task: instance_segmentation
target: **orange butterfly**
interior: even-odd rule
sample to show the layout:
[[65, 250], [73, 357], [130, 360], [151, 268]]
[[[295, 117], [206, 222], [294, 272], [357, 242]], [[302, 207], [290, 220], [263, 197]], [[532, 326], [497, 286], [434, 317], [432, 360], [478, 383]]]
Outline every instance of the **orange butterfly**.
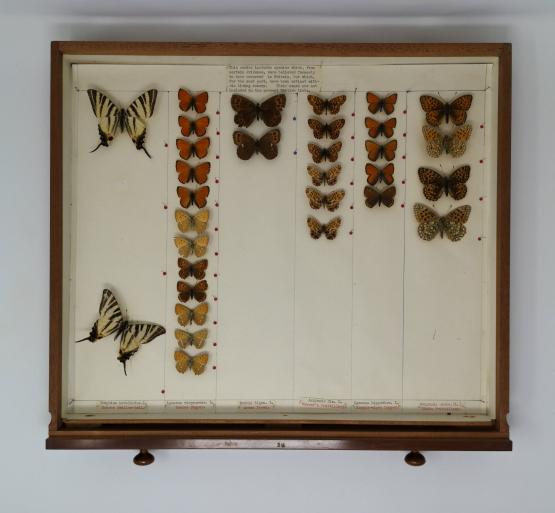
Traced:
[[369, 185], [374, 185], [380, 181], [384, 182], [388, 185], [392, 184], [394, 180], [394, 164], [390, 163], [385, 166], [384, 168], [380, 169], [370, 163], [367, 163], [366, 166], [367, 181]]
[[315, 163], [320, 163], [323, 161], [336, 162], [338, 158], [342, 146], [342, 142], [336, 142], [327, 148], [323, 148], [317, 145], [310, 143], [308, 145], [308, 149], [311, 154], [312, 158]]
[[188, 160], [192, 155], [200, 159], [204, 158], [207, 156], [210, 143], [210, 139], [207, 137], [197, 140], [193, 143], [188, 140], [180, 139], [176, 139], [176, 145], [179, 151], [180, 157], [185, 160]]
[[206, 183], [211, 167], [210, 162], [205, 162], [193, 167], [181, 160], [176, 160], [176, 171], [178, 174], [178, 179], [180, 183], [194, 182], [201, 184]]
[[194, 299], [199, 302], [205, 301], [207, 295], [206, 292], [208, 289], [208, 284], [206, 280], [202, 280], [193, 285], [190, 284], [185, 281], [177, 281], [177, 290], [179, 293], [178, 298], [180, 302], [185, 303], [190, 300]]
[[179, 89], [178, 94], [179, 106], [182, 111], [187, 111], [191, 109], [195, 110], [198, 113], [204, 113], [206, 110], [206, 106], [209, 97], [208, 92], [205, 91], [200, 93], [196, 96], [184, 89]]
[[370, 186], [365, 186], [364, 191], [364, 195], [366, 198], [365, 202], [367, 207], [372, 208], [376, 205], [381, 206], [382, 204], [389, 208], [394, 204], [394, 200], [396, 192], [395, 186], [389, 187], [380, 191]]
[[368, 153], [368, 159], [374, 162], [378, 160], [379, 158], [383, 158], [388, 161], [391, 161], [395, 159], [395, 154], [397, 147], [397, 140], [395, 139], [390, 141], [383, 145], [379, 144], [374, 141], [368, 140], [366, 142], [366, 149]]
[[395, 93], [382, 98], [378, 96], [372, 92], [368, 92], [367, 95], [368, 108], [371, 113], [375, 114], [379, 111], [384, 111], [388, 115], [393, 113], [397, 99], [397, 94]]
[[177, 194], [180, 199], [180, 203], [183, 208], [189, 208], [193, 204], [200, 208], [206, 207], [208, 195], [211, 189], [207, 186], [203, 186], [195, 190], [192, 190], [186, 187], [178, 186], [177, 189]]
[[467, 118], [467, 112], [471, 106], [473, 97], [469, 94], [460, 96], [451, 102], [443, 102], [438, 99], [428, 95], [421, 95], [420, 100], [422, 108], [426, 114], [426, 121], [433, 126], [439, 126], [443, 117], [445, 122], [449, 124], [450, 118], [455, 125], [459, 126], [464, 124]]
[[194, 120], [184, 116], [179, 116], [178, 121], [183, 136], [188, 137], [192, 134], [198, 136], [203, 136], [206, 134], [209, 123], [209, 116], [204, 116]]
[[383, 135], [387, 138], [392, 137], [394, 133], [394, 129], [396, 126], [396, 118], [391, 118], [386, 120], [382, 122], [368, 116], [365, 120], [365, 124], [368, 129], [369, 136], [376, 139], [379, 135]]

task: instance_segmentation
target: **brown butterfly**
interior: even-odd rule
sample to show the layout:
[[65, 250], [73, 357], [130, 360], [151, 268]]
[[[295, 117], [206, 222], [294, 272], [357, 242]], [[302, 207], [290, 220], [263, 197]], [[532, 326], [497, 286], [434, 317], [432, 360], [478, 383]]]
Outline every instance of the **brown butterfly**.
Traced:
[[395, 93], [382, 98], [378, 96], [372, 92], [368, 92], [366, 97], [368, 104], [368, 108], [371, 113], [375, 114], [380, 111], [384, 111], [388, 115], [393, 113], [397, 99], [397, 94]]
[[201, 159], [207, 156], [210, 143], [210, 139], [207, 137], [200, 139], [196, 140], [194, 143], [188, 140], [180, 139], [176, 139], [176, 145], [180, 155], [181, 159], [188, 160], [192, 156], [194, 156]]
[[427, 95], [420, 96], [420, 101], [422, 108], [426, 114], [426, 119], [427, 123], [433, 126], [439, 126], [443, 118], [445, 118], [445, 123], [449, 123], [450, 119], [457, 126], [464, 124], [467, 118], [467, 112], [471, 106], [473, 97], [469, 94], [460, 96], [451, 102], [444, 102], [434, 97]]
[[208, 265], [207, 259], [199, 260], [193, 263], [186, 259], [182, 257], [178, 258], [179, 275], [182, 279], [186, 279], [189, 277], [193, 277], [199, 280], [204, 279]]
[[211, 167], [211, 162], [203, 162], [194, 167], [185, 162], [186, 161], [176, 160], [176, 171], [178, 174], [178, 180], [182, 183], [195, 182], [199, 184], [206, 183]]
[[193, 346], [200, 350], [205, 344], [206, 340], [208, 336], [208, 330], [206, 329], [197, 330], [196, 332], [192, 333], [179, 329], [174, 330], [174, 334], [180, 348], [184, 349], [189, 346]]
[[190, 324], [204, 325], [205, 324], [208, 311], [209, 308], [207, 303], [201, 303], [192, 309], [182, 304], [177, 303], [175, 306], [175, 314], [177, 315], [178, 321], [180, 325], [185, 327]]
[[177, 349], [174, 353], [174, 358], [176, 362], [176, 368], [178, 372], [185, 373], [188, 369], [192, 370], [195, 375], [199, 375], [203, 373], [205, 369], [208, 362], [209, 356], [207, 352], [203, 352], [198, 354], [194, 356], [191, 356], [185, 352]]
[[436, 158], [440, 157], [443, 151], [455, 158], [462, 156], [466, 150], [466, 144], [472, 133], [472, 128], [470, 124], [466, 124], [456, 128], [452, 134], [446, 135], [442, 134], [438, 128], [427, 125], [423, 126], [422, 130], [426, 144], [426, 152], [432, 157]]
[[205, 255], [209, 241], [209, 236], [205, 234], [199, 236], [194, 239], [190, 239], [186, 237], [179, 236], [174, 238], [175, 245], [178, 250], [179, 254], [184, 257], [188, 257], [193, 254], [198, 257], [201, 257]]
[[191, 109], [195, 110], [198, 113], [204, 113], [206, 110], [206, 106], [209, 97], [208, 92], [205, 91], [195, 95], [184, 89], [179, 89], [178, 94], [179, 106], [182, 111], [187, 111]]
[[332, 240], [336, 238], [339, 228], [341, 224], [341, 217], [336, 217], [332, 219], [327, 223], [322, 224], [315, 218], [310, 215], [307, 219], [307, 223], [309, 228], [310, 236], [314, 239], [319, 239], [323, 233], [328, 240]]
[[208, 289], [208, 284], [206, 280], [201, 280], [203, 281], [198, 281], [195, 285], [191, 285], [185, 281], [178, 281], [177, 284], [178, 297], [179, 301], [185, 303], [190, 300], [194, 299], [199, 302], [205, 301], [207, 295], [206, 292]]
[[387, 138], [391, 138], [393, 136], [396, 125], [396, 118], [390, 118], [384, 121], [379, 121], [375, 119], [370, 117], [365, 117], [365, 124], [368, 129], [369, 136], [376, 139], [379, 135], [383, 135]]
[[421, 182], [424, 186], [423, 193], [426, 198], [431, 201], [436, 201], [444, 194], [451, 197], [456, 200], [461, 200], [466, 196], [467, 190], [466, 182], [468, 181], [470, 174], [471, 167], [467, 165], [455, 169], [450, 175], [446, 176], [433, 169], [422, 167], [418, 168], [418, 174]]
[[395, 159], [395, 154], [397, 147], [397, 141], [398, 140], [394, 139], [382, 145], [370, 140], [366, 140], [365, 146], [368, 153], [368, 159], [374, 162], [381, 158], [383, 158], [388, 161], [391, 161]]
[[396, 192], [395, 186], [392, 186], [379, 191], [374, 188], [370, 186], [365, 186], [364, 191], [364, 195], [366, 199], [365, 203], [367, 207], [372, 208], [377, 205], [379, 206], [384, 205], [389, 208], [394, 204], [394, 200]]
[[367, 163], [365, 168], [367, 176], [367, 181], [369, 185], [374, 185], [380, 181], [384, 182], [388, 185], [392, 184], [394, 180], [394, 164], [390, 163], [381, 169], [378, 168], [371, 163]]
[[315, 165], [309, 164], [307, 168], [308, 173], [312, 180], [313, 185], [317, 186], [326, 185], [326, 184], [332, 186], [336, 184], [339, 176], [341, 172], [341, 165], [337, 164], [331, 167], [326, 171], [322, 170]]
[[335, 139], [339, 137], [341, 130], [345, 124], [345, 119], [339, 119], [335, 120], [330, 123], [323, 123], [316, 119], [309, 119], [308, 122], [309, 127], [312, 129], [314, 137], [318, 139], [326, 138]]
[[192, 135], [200, 136], [204, 136], [206, 134], [209, 123], [209, 116], [204, 116], [193, 120], [185, 116], [179, 116], [178, 121], [183, 136], [188, 137]]
[[207, 199], [209, 195], [210, 189], [208, 186], [203, 186], [195, 190], [192, 190], [186, 187], [178, 186], [177, 189], [177, 194], [180, 200], [180, 203], [183, 208], [188, 208], [193, 204], [200, 208], [205, 207], [207, 203]]
[[245, 97], [234, 93], [231, 98], [231, 105], [236, 114], [233, 118], [238, 127], [249, 127], [255, 119], [257, 120], [261, 119], [267, 127], [276, 127], [281, 121], [281, 111], [285, 108], [286, 102], [286, 97], [283, 93], [273, 96], [261, 103], [256, 103]]
[[315, 163], [320, 163], [323, 161], [336, 162], [338, 158], [342, 146], [342, 142], [336, 142], [327, 148], [323, 148], [311, 143], [308, 144], [308, 149], [311, 154], [312, 158]]
[[335, 115], [339, 113], [341, 106], [345, 103], [346, 99], [346, 95], [340, 95], [329, 99], [325, 99], [315, 95], [308, 95], [307, 98], [309, 103], [312, 107], [315, 114], [320, 115], [324, 113], [329, 113]]
[[309, 204], [312, 209], [319, 209], [323, 207], [331, 212], [335, 211], [339, 207], [341, 202], [345, 195], [345, 191], [340, 189], [330, 192], [329, 194], [325, 194], [312, 187], [308, 187], [304, 190], [309, 201]]
[[237, 154], [240, 159], [244, 160], [248, 160], [255, 154], [261, 153], [266, 159], [271, 160], [277, 157], [278, 153], [278, 144], [280, 140], [280, 132], [277, 128], [269, 131], [257, 140], [245, 132], [239, 131], [235, 131], [233, 134], [233, 140], [237, 147]]
[[200, 234], [206, 230], [208, 223], [210, 214], [208, 209], [200, 210], [196, 213], [194, 215], [178, 209], [175, 212], [175, 218], [179, 230], [184, 233], [191, 231], [195, 231]]
[[457, 208], [442, 217], [433, 210], [425, 205], [417, 203], [414, 206], [415, 219], [419, 222], [418, 231], [418, 235], [424, 240], [431, 241], [439, 233], [441, 237], [445, 234], [449, 240], [454, 242], [462, 239], [466, 233], [466, 227], [463, 225], [468, 221], [471, 210], [471, 205], [465, 205]]

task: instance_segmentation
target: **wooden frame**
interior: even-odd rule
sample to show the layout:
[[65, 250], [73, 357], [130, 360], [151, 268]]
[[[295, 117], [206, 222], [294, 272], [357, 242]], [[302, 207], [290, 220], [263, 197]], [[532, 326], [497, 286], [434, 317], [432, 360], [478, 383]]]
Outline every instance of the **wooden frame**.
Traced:
[[[53, 42], [51, 49], [51, 187], [50, 392], [49, 407], [51, 419], [46, 447], [50, 449], [97, 449], [240, 448], [390, 450], [418, 451], [427, 450], [512, 450], [506, 418], [509, 410], [509, 268], [510, 222], [511, 44], [350, 44], [180, 43], [58, 42]], [[497, 57], [499, 65], [498, 140], [497, 166], [498, 186], [497, 211], [496, 378], [496, 419], [489, 424], [481, 423], [443, 423], [373, 422], [339, 421], [322, 423], [291, 420], [267, 421], [196, 421], [192, 420], [106, 421], [67, 420], [62, 417], [62, 240], [63, 232], [62, 199], [63, 155], [63, 87], [62, 72], [64, 55], [120, 55], [175, 56], [190, 55], [213, 56], [304, 56], [413, 57], [469, 57], [478, 56]], [[148, 464], [153, 460], [145, 450], [136, 459], [137, 464]], [[407, 463], [418, 465], [425, 461], [416, 453], [411, 453]]]

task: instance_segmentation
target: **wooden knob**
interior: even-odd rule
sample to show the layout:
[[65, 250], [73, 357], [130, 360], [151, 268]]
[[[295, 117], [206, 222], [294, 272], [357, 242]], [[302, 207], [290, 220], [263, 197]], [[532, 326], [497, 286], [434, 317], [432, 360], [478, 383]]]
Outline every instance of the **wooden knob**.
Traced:
[[426, 463], [426, 459], [425, 458], [420, 452], [416, 451], [411, 451], [406, 455], [404, 459], [407, 464], [411, 466], [416, 466], [416, 467], [424, 465]]
[[149, 465], [154, 462], [155, 459], [153, 455], [146, 449], [140, 449], [139, 453], [134, 457], [133, 461], [136, 465], [143, 466]]

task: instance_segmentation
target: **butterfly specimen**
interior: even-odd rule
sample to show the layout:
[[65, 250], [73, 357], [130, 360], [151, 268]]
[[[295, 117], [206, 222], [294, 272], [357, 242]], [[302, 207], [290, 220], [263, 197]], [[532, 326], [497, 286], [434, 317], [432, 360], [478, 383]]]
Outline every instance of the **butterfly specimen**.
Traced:
[[180, 199], [180, 203], [183, 208], [187, 208], [194, 204], [195, 205], [200, 208], [202, 208], [206, 206], [210, 190], [209, 186], [202, 186], [196, 190], [192, 190], [186, 187], [178, 186], [177, 189], [177, 194]]
[[157, 98], [157, 90], [152, 89], [145, 92], [137, 98], [125, 109], [117, 107], [106, 95], [94, 89], [88, 89], [87, 91], [93, 111], [98, 121], [98, 129], [100, 138], [100, 142], [91, 152], [95, 151], [101, 146], [108, 147], [116, 135], [118, 131], [126, 130], [137, 150], [143, 150], [149, 158], [152, 158], [144, 146], [146, 134], [146, 120], [152, 116]]
[[179, 303], [175, 305], [175, 312], [178, 318], [178, 322], [180, 325], [185, 327], [190, 324], [203, 325], [205, 324], [208, 311], [208, 303], [202, 303], [198, 305], [193, 309], [189, 308]]
[[179, 105], [180, 109], [185, 112], [192, 109], [198, 113], [203, 113], [206, 111], [206, 107], [209, 97], [208, 92], [205, 91], [195, 95], [184, 89], [179, 89], [178, 93]]
[[308, 173], [312, 180], [313, 185], [317, 186], [326, 185], [326, 184], [332, 186], [336, 184], [339, 176], [341, 172], [341, 165], [337, 164], [331, 167], [326, 171], [322, 170], [318, 167], [314, 165], [310, 164], [307, 167]]
[[256, 103], [245, 97], [234, 93], [231, 98], [231, 106], [236, 113], [234, 120], [238, 127], [248, 127], [256, 120], [260, 119], [269, 127], [276, 127], [281, 121], [281, 111], [285, 108], [286, 102], [286, 97], [283, 93], [271, 97], [261, 103]]
[[204, 184], [208, 179], [208, 175], [210, 172], [211, 166], [210, 162], [201, 163], [196, 166], [191, 166], [186, 162], [177, 159], [176, 164], [176, 171], [178, 174], [178, 180], [182, 183], [195, 182], [199, 184]]
[[267, 132], [258, 140], [255, 139], [247, 133], [242, 131], [235, 131], [233, 134], [233, 140], [237, 147], [237, 154], [240, 159], [244, 160], [248, 160], [255, 154], [261, 153], [266, 159], [271, 160], [277, 157], [278, 153], [278, 144], [280, 140], [280, 132], [278, 129], [274, 129]]
[[208, 334], [208, 329], [202, 329], [192, 333], [180, 329], [176, 329], [174, 333], [180, 347], [183, 349], [187, 348], [187, 346], [193, 346], [200, 350], [203, 347], [206, 341]]
[[382, 111], [389, 115], [393, 113], [397, 99], [397, 93], [391, 94], [385, 97], [378, 97], [375, 93], [371, 92], [367, 92], [366, 98], [368, 103], [368, 108], [371, 113], [375, 114], [380, 111]]
[[179, 275], [182, 279], [186, 279], [190, 276], [195, 278], [199, 280], [205, 278], [205, 273], [208, 266], [208, 261], [205, 259], [199, 260], [193, 263], [188, 260], [184, 258], [178, 258]]
[[390, 118], [384, 121], [379, 121], [375, 119], [370, 117], [365, 117], [365, 125], [368, 130], [369, 136], [373, 138], [377, 138], [380, 134], [387, 138], [391, 138], [393, 136], [396, 125], [396, 118]]
[[318, 115], [325, 113], [329, 113], [334, 115], [338, 114], [342, 106], [346, 100], [346, 95], [340, 95], [329, 99], [325, 99], [315, 95], [308, 95], [307, 99], [309, 103], [312, 107], [314, 113]]
[[126, 375], [126, 363], [139, 349], [141, 345], [146, 344], [166, 332], [165, 328], [157, 324], [144, 322], [132, 322], [124, 319], [122, 312], [114, 295], [109, 289], [104, 289], [102, 295], [99, 311], [99, 315], [90, 332], [89, 336], [77, 341], [78, 342], [87, 341], [94, 342], [115, 333], [114, 340], [120, 339], [119, 352], [117, 359], [123, 364], [124, 372]]
[[337, 161], [339, 153], [342, 147], [342, 142], [336, 142], [327, 148], [323, 148], [317, 145], [310, 143], [308, 145], [308, 149], [311, 154], [312, 158], [315, 163], [320, 163], [324, 161], [335, 162]]
[[470, 174], [471, 167], [467, 165], [455, 169], [448, 177], [430, 168], [420, 167], [418, 173], [420, 180], [423, 185], [423, 193], [426, 198], [431, 201], [436, 201], [444, 194], [451, 197], [456, 200], [461, 200], [466, 196], [467, 190], [466, 182], [468, 181]]
[[442, 239], [445, 234], [449, 240], [454, 242], [462, 239], [466, 232], [466, 227], [463, 225], [468, 221], [471, 210], [471, 205], [465, 205], [457, 208], [451, 211], [443, 217], [439, 216], [435, 211], [423, 204], [417, 203], [414, 206], [414, 211], [415, 217], [419, 224], [418, 229], [418, 235], [424, 240], [428, 241], [434, 239], [439, 232]]
[[183, 257], [188, 257], [193, 254], [198, 257], [204, 256], [206, 252], [209, 240], [208, 235], [201, 235], [194, 239], [189, 239], [185, 237], [175, 237], [174, 240], [175, 246], [177, 247], [179, 254]]
[[339, 207], [341, 202], [345, 195], [345, 191], [339, 189], [326, 194], [323, 193], [312, 187], [308, 187], [304, 190], [309, 201], [309, 204], [312, 209], [319, 209], [323, 207], [331, 212], [335, 211]]
[[327, 223], [322, 224], [315, 218], [310, 215], [307, 219], [307, 223], [309, 228], [310, 236], [314, 239], [319, 239], [323, 233], [328, 240], [332, 240], [336, 238], [339, 228], [341, 224], [341, 217], [336, 217], [332, 219]]
[[367, 180], [368, 184], [373, 185], [381, 181], [388, 185], [392, 184], [394, 180], [394, 164], [390, 163], [384, 167], [380, 169], [370, 163], [366, 163], [365, 169], [367, 176]]
[[194, 143], [188, 140], [181, 139], [177, 139], [176, 142], [177, 149], [179, 150], [179, 154], [182, 159], [187, 160], [192, 156], [196, 157], [200, 159], [204, 158], [207, 156], [210, 143], [210, 139], [207, 137], [200, 139], [196, 140]]
[[422, 108], [426, 114], [426, 119], [427, 123], [433, 126], [439, 126], [444, 117], [445, 123], [449, 123], [450, 119], [457, 126], [462, 125], [467, 120], [467, 112], [471, 106], [473, 97], [469, 94], [460, 96], [451, 102], [444, 102], [434, 97], [427, 95], [420, 96], [420, 101]]
[[199, 211], [194, 215], [181, 210], [175, 210], [175, 217], [179, 230], [184, 233], [191, 231], [195, 231], [198, 233], [204, 232], [207, 228], [209, 217], [209, 211], [205, 209]]
[[380, 191], [370, 186], [365, 186], [364, 191], [364, 195], [366, 199], [365, 203], [367, 207], [372, 208], [377, 205], [379, 206], [384, 205], [389, 208], [394, 205], [394, 200], [396, 192], [395, 186], [391, 186], [384, 189]]
[[177, 290], [179, 293], [178, 297], [181, 302], [185, 303], [190, 300], [194, 299], [199, 302], [205, 301], [207, 295], [206, 292], [208, 289], [208, 284], [206, 280], [198, 281], [194, 286], [184, 281], [177, 281]]
[[191, 119], [185, 116], [179, 116], [178, 121], [183, 136], [188, 137], [194, 135], [201, 137], [206, 134], [209, 123], [209, 116], [203, 116], [196, 119]]
[[317, 119], [308, 119], [308, 126], [312, 129], [314, 137], [318, 139], [326, 138], [335, 139], [339, 137], [341, 130], [345, 124], [345, 119], [339, 119], [335, 120], [330, 123], [323, 123]]
[[381, 158], [383, 158], [388, 161], [391, 161], [395, 159], [395, 154], [397, 147], [397, 139], [392, 139], [394, 140], [389, 141], [383, 145], [370, 140], [366, 140], [365, 146], [368, 153], [368, 159], [372, 161], [376, 161]]
[[203, 352], [198, 354], [194, 356], [191, 356], [185, 352], [180, 350], [176, 350], [174, 354], [174, 358], [176, 362], [176, 368], [180, 373], [184, 373], [189, 369], [193, 371], [195, 375], [199, 375], [203, 373], [208, 362], [209, 356], [207, 352]]
[[462, 156], [466, 150], [466, 144], [472, 133], [472, 127], [468, 123], [455, 129], [452, 135], [443, 135], [438, 128], [427, 125], [423, 126], [422, 130], [426, 144], [426, 152], [432, 157], [439, 158], [443, 151], [455, 158]]

